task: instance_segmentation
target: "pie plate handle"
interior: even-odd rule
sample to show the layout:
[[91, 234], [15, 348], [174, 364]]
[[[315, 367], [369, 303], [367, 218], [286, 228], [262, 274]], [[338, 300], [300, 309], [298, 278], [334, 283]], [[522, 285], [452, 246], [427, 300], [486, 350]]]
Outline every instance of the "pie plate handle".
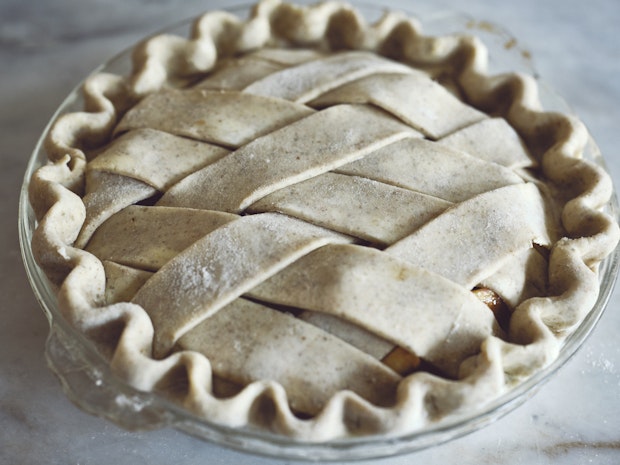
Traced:
[[114, 375], [104, 365], [92, 360], [80, 341], [75, 340], [75, 335], [69, 333], [57, 323], [53, 321], [46, 344], [45, 353], [48, 366], [60, 381], [63, 391], [72, 402], [88, 413], [105, 418], [128, 430], [152, 430], [171, 425], [175, 419], [173, 414], [158, 404], [152, 395], [138, 391], [115, 379]]

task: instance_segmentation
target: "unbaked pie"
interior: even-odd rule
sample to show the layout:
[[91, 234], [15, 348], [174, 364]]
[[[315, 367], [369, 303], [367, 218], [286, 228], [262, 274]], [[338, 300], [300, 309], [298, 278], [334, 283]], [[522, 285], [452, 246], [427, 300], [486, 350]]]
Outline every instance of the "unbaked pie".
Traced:
[[98, 73], [84, 83], [85, 110], [60, 116], [45, 141], [50, 163], [34, 173], [29, 192], [39, 223], [32, 245], [39, 263], [58, 290], [59, 306], [68, 320], [93, 341], [117, 375], [139, 390], [160, 392], [197, 415], [228, 426], [253, 426], [314, 442], [360, 434], [405, 434], [490, 401], [554, 360], [564, 338], [591, 309], [599, 290], [597, 266], [616, 246], [619, 228], [601, 209], [611, 195], [611, 182], [600, 168], [580, 157], [589, 135], [573, 116], [542, 111], [534, 79], [519, 74], [487, 75], [485, 47], [473, 36], [426, 37], [414, 20], [392, 12], [370, 25], [350, 6], [336, 2], [304, 7], [268, 0], [257, 4], [246, 21], [224, 12], [209, 13], [196, 20], [190, 40], [168, 34], [152, 37], [134, 48], [134, 71], [128, 76]]

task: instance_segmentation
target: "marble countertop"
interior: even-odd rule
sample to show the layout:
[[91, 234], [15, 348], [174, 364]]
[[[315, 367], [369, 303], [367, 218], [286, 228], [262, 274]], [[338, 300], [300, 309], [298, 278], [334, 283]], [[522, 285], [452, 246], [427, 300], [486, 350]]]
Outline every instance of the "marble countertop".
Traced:
[[[0, 328], [0, 464], [116, 464], [252, 464], [285, 463], [224, 449], [171, 429], [137, 433], [124, 431], [109, 422], [80, 411], [64, 395], [59, 383], [47, 368], [43, 355], [48, 326], [28, 283], [20, 257], [16, 224], [18, 198], [26, 163], [38, 137], [53, 112], [72, 88], [100, 63], [147, 34], [208, 9], [230, 5], [222, 0], [27, 0], [0, 0], [0, 177], [1, 251], [0, 260], [0, 310], [3, 323]], [[620, 346], [618, 342], [620, 293], [616, 290], [601, 321], [580, 351], [525, 404], [482, 430], [440, 446], [409, 455], [371, 462], [389, 465], [419, 463], [502, 464], [620, 464]], [[620, 40], [616, 27], [620, 22], [620, 3], [615, 0], [524, 0], [500, 3], [494, 0], [468, 0], [468, 14], [503, 25], [519, 39], [521, 46], [532, 53], [536, 69], [571, 105], [587, 125], [600, 146], [616, 184], [620, 181], [620, 157], [617, 152], [620, 115]], [[446, 0], [435, 4], [459, 10], [465, 2]], [[414, 10], [416, 2], [393, 3]]]

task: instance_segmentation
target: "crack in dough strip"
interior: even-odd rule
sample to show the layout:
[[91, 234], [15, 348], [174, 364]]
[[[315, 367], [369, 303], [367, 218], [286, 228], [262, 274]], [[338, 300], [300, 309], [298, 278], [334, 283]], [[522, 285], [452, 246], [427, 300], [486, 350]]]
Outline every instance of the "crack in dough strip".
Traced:
[[412, 70], [409, 74], [374, 74], [349, 83], [322, 95], [308, 104], [313, 107], [324, 107], [340, 103], [363, 104], [373, 104], [394, 115], [432, 139], [437, 139], [462, 128], [486, 118], [485, 114], [465, 104], [424, 73]]
[[[408, 235], [416, 229], [448, 208], [452, 203], [426, 195], [367, 179], [328, 172], [321, 175], [281, 189], [263, 198], [248, 208], [249, 213], [276, 211], [352, 236], [383, 245], [390, 244]], [[388, 211], [394, 214], [386, 217]]]
[[194, 243], [162, 267], [134, 296], [133, 302], [143, 307], [151, 317], [155, 331], [153, 348], [156, 358], [166, 355], [181, 336], [239, 296], [307, 253], [328, 243], [349, 242], [349, 238], [280, 214], [266, 213], [242, 217], [215, 230]]
[[87, 194], [82, 198], [86, 211], [86, 217], [75, 243], [76, 247], [84, 248], [97, 228], [110, 217], [124, 208], [137, 202], [150, 198], [158, 193], [157, 189], [141, 181], [128, 177], [101, 171], [88, 171], [86, 181]]
[[483, 340], [497, 331], [497, 324], [491, 311], [468, 290], [440, 276], [373, 249], [351, 245], [330, 245], [312, 252], [248, 291], [247, 295], [262, 301], [333, 314], [369, 330], [381, 337], [416, 354], [453, 376], [457, 376], [460, 363], [469, 356], [476, 354]]
[[[165, 193], [158, 205], [182, 206], [240, 213], [259, 199], [279, 189], [324, 173], [363, 156], [387, 144], [406, 137], [420, 137], [420, 134], [381, 111], [370, 107], [350, 105], [339, 105], [314, 114], [288, 126], [257, 139], [227, 156], [181, 180]], [[364, 130], [351, 130], [352, 122], [358, 127]]]
[[180, 179], [226, 155], [229, 151], [221, 147], [198, 141], [172, 135], [165, 132], [149, 129], [138, 129], [127, 132], [113, 141], [109, 147], [88, 164], [88, 170], [109, 172], [133, 178], [151, 185], [160, 191], [164, 191]]
[[511, 168], [524, 168], [536, 165], [520, 137], [504, 118], [488, 118], [453, 133], [437, 141], [439, 143], [448, 147], [463, 151], [475, 157]]
[[[507, 258], [530, 248], [535, 243], [549, 246], [550, 240], [546, 222], [545, 202], [536, 186], [530, 183], [523, 183], [508, 186], [482, 194], [449, 209], [409, 236], [384, 249], [386, 253], [443, 276], [470, 289], [497, 270]], [[526, 217], [521, 212], [528, 212]]]
[[128, 266], [145, 270], [156, 271], [172, 258], [196, 241], [223, 225], [238, 219], [237, 215], [222, 212], [172, 207], [147, 207], [134, 205], [126, 208], [103, 223], [93, 235], [86, 249], [102, 260], [109, 260]]
[[229, 147], [238, 147], [273, 131], [314, 113], [309, 107], [284, 100], [252, 95], [233, 91], [213, 91], [205, 89], [175, 90], [169, 89], [148, 96], [126, 113], [115, 130], [116, 134], [133, 129], [150, 128]]
[[412, 73], [413, 69], [405, 65], [389, 60], [368, 52], [353, 51], [329, 56], [325, 58], [304, 63], [300, 65], [287, 68], [269, 75], [264, 78], [253, 83], [244, 89], [244, 93], [282, 98], [300, 103], [305, 103], [328, 91], [348, 82], [364, 77], [371, 73]]
[[265, 379], [275, 379], [284, 386], [291, 406], [294, 410], [315, 415], [337, 391], [351, 390], [377, 405], [386, 406], [394, 403], [398, 381], [402, 378], [379, 361], [316, 327], [292, 316], [244, 299], [237, 299], [182, 336], [176, 345], [181, 349], [196, 350], [207, 356], [216, 375], [242, 385]]
[[339, 173], [360, 176], [426, 194], [452, 202], [461, 202], [479, 194], [511, 184], [523, 183], [523, 179], [510, 170], [500, 165], [480, 160], [465, 153], [448, 148], [428, 140], [408, 138], [383, 147], [363, 158], [339, 167], [335, 171]]

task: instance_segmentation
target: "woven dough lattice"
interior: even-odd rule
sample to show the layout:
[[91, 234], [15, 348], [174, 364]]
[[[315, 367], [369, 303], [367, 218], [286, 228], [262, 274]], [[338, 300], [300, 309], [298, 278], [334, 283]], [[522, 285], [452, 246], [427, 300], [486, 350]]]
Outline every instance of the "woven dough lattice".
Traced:
[[[304, 8], [263, 1], [246, 22], [224, 13], [210, 13], [196, 22], [192, 40], [160, 35], [137, 47], [132, 76], [96, 75], [85, 84], [87, 111], [63, 116], [50, 132], [47, 149], [54, 163], [36, 173], [30, 194], [41, 221], [35, 240], [43, 267], [60, 286], [59, 299], [67, 317], [94, 339], [117, 373], [137, 388], [165, 393], [195, 413], [232, 426], [252, 424], [314, 441], [361, 433], [402, 433], [490, 400], [555, 357], [563, 333], [581, 319], [597, 295], [597, 276], [591, 265], [610, 251], [618, 237], [614, 223], [596, 209], [610, 196], [605, 174], [572, 154], [582, 151], [587, 135], [579, 122], [570, 117], [541, 111], [532, 79], [517, 75], [487, 77], [484, 47], [470, 37], [425, 38], [413, 21], [394, 14], [369, 27], [351, 7], [333, 3]], [[478, 288], [490, 292], [512, 313], [503, 321], [477, 295]], [[399, 354], [415, 367], [402, 371], [388, 361]]]

